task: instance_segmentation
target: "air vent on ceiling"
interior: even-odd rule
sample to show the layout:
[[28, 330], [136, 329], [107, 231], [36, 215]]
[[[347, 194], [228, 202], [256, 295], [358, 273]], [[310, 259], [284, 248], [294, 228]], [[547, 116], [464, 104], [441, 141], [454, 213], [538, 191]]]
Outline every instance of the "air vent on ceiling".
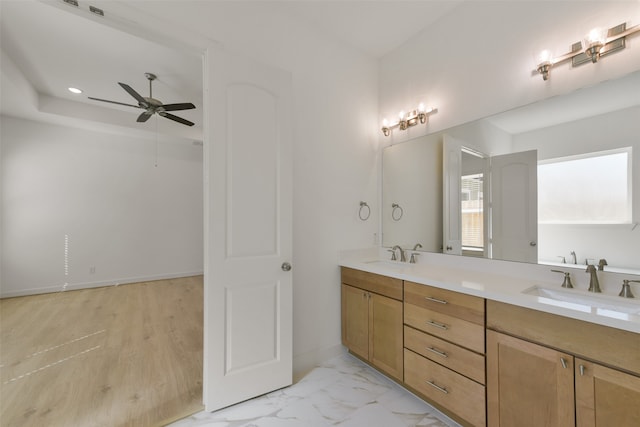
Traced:
[[104, 12], [103, 10], [93, 6], [89, 6], [89, 9], [91, 12], [100, 16], [104, 16]]
[[62, 0], [66, 3], [73, 6], [78, 7], [79, 5], [78, 6], [78, 1], [76, 0]]

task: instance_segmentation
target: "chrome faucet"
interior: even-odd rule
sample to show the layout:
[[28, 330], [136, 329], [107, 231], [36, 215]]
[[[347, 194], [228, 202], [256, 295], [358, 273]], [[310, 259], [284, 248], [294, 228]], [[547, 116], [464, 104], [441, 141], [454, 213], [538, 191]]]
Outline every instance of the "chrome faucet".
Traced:
[[598, 270], [603, 271], [604, 271], [604, 267], [608, 265], [606, 259], [600, 259], [598, 265]]
[[394, 245], [396, 246], [393, 246], [392, 251], [395, 259], [395, 253], [396, 249], [398, 249], [400, 254], [400, 261], [402, 262], [406, 262], [406, 258], [404, 250], [398, 245]]
[[601, 291], [597, 275], [597, 271], [595, 266], [590, 264], [587, 267], [586, 272], [591, 274], [590, 275], [590, 282], [588, 290], [590, 292], [601, 293]]
[[418, 249], [422, 248], [422, 245], [420, 243], [416, 243], [416, 244], [414, 247], [410, 257], [409, 263], [416, 263], [416, 256], [418, 256], [420, 254], [416, 252]]
[[634, 298], [634, 296], [630, 288], [630, 282], [633, 282], [640, 283], [640, 280], [636, 280], [624, 279], [623, 282], [622, 288], [619, 294], [619, 296], [627, 298]]
[[572, 262], [573, 264], [577, 264], [577, 259], [575, 251], [571, 251], [570, 254], [572, 258]]
[[561, 287], [566, 288], [573, 288], [573, 286], [571, 282], [570, 273], [571, 272], [567, 272], [559, 270], [552, 269], [551, 271], [553, 272], [560, 273], [564, 274], [564, 279], [562, 284]]

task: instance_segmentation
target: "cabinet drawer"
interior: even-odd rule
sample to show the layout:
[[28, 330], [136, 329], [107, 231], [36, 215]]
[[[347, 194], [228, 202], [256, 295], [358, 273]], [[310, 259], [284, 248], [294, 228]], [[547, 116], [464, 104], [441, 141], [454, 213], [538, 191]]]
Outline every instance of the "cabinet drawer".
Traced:
[[469, 378], [482, 384], [485, 384], [485, 360], [483, 356], [433, 336], [404, 325], [404, 346], [409, 349], [429, 359], [447, 367]]
[[401, 301], [403, 297], [403, 280], [389, 277], [350, 268], [341, 267], [341, 279], [342, 283], [366, 290]]
[[405, 383], [410, 387], [428, 399], [440, 405], [475, 426], [486, 426], [485, 393], [485, 387], [471, 380], [406, 349], [404, 351]]
[[485, 303], [483, 298], [467, 295], [422, 284], [406, 281], [404, 288], [404, 302], [445, 314], [484, 326], [485, 322]]
[[462, 346], [478, 353], [484, 354], [485, 350], [485, 330], [483, 326], [441, 313], [404, 302], [404, 323], [415, 328]]

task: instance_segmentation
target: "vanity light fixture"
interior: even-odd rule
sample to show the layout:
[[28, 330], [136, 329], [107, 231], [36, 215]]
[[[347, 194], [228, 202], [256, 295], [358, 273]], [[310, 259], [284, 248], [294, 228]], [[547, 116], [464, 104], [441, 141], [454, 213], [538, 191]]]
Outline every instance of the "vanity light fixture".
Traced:
[[544, 81], [548, 80], [550, 68], [555, 65], [564, 61], [571, 60], [574, 67], [588, 62], [595, 63], [602, 57], [608, 54], [624, 49], [626, 37], [640, 32], [640, 24], [628, 29], [626, 27], [626, 22], [609, 29], [595, 28], [589, 32], [583, 41], [579, 41], [573, 44], [571, 52], [565, 54], [554, 58], [548, 50], [543, 51], [538, 57], [537, 73], [542, 75]]
[[410, 127], [420, 124], [426, 123], [429, 115], [437, 112], [437, 108], [430, 107], [426, 109], [424, 104], [420, 103], [416, 110], [414, 110], [409, 113], [405, 113], [404, 111], [400, 111], [398, 121], [390, 124], [386, 118], [383, 121], [381, 130], [385, 136], [389, 136], [392, 129], [397, 127], [401, 130], [406, 130]]

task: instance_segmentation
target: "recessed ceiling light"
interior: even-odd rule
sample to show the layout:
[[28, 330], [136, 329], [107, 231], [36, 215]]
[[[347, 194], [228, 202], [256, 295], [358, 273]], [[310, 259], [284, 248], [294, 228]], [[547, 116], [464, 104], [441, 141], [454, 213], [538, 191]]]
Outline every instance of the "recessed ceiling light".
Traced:
[[76, 94], [81, 94], [83, 91], [80, 89], [73, 87], [69, 87], [68, 90], [73, 93]]

